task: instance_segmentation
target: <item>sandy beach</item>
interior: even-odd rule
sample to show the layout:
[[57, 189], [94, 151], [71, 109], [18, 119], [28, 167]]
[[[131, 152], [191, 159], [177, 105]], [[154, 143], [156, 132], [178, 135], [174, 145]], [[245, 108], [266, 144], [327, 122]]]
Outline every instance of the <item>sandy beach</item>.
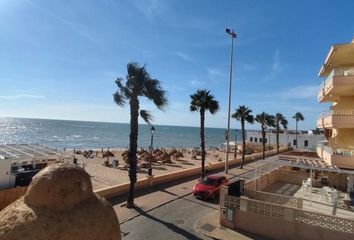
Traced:
[[[83, 154], [84, 152], [80, 150], [76, 150], [71, 160], [73, 161], [74, 156], [77, 160], [77, 164], [81, 166], [90, 174], [94, 190], [122, 183], [129, 182], [128, 171], [127, 167], [122, 155], [125, 150], [119, 149], [111, 149], [108, 151], [115, 156], [103, 157], [102, 158], [102, 150], [95, 150], [90, 154]], [[154, 176], [159, 175], [199, 166], [201, 165], [201, 159], [200, 154], [193, 158], [193, 149], [182, 148], [173, 150], [175, 151], [182, 152], [184, 156], [177, 158], [171, 157], [171, 162], [164, 162], [160, 161], [156, 162], [152, 162], [152, 172]], [[225, 152], [215, 149], [215, 150], [206, 150], [206, 166], [211, 163], [225, 160]], [[148, 161], [140, 160], [138, 162], [138, 169], [137, 178], [140, 179], [147, 177], [148, 165]], [[229, 153], [229, 158], [230, 160], [234, 159], [234, 153]], [[173, 149], [163, 149], [166, 153], [170, 153]], [[118, 166], [115, 166], [114, 160], [118, 160]], [[103, 153], [106, 153], [107, 149], [104, 149]], [[107, 163], [107, 159], [109, 166], [105, 166]]]

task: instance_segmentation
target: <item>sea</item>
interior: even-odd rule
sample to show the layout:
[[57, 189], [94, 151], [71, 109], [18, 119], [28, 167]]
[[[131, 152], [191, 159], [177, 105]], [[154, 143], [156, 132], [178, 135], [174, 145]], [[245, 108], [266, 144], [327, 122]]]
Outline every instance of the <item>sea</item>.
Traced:
[[[68, 148], [69, 149], [86, 149], [115, 148], [127, 148], [129, 144], [129, 139], [130, 125], [126, 123], [114, 123], [100, 122], [80, 121], [58, 120], [39, 119], [17, 118], [0, 118], [0, 144], [38, 144], [51, 146], [60, 149]], [[162, 125], [154, 125], [155, 129], [153, 137], [153, 144], [154, 148], [189, 147], [200, 147], [200, 131], [199, 127], [174, 126]], [[225, 135], [226, 129], [218, 128], [205, 128], [205, 133], [206, 147], [220, 147], [225, 140]], [[138, 145], [139, 148], [146, 148], [150, 146], [151, 136], [150, 125], [139, 124]], [[230, 141], [234, 141], [236, 131], [237, 141], [241, 140], [240, 129], [232, 129], [230, 132]]]

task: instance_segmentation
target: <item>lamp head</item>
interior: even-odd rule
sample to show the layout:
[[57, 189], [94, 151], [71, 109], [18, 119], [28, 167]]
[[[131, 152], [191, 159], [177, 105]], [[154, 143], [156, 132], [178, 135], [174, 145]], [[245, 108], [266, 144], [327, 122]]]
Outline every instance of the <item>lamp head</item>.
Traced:
[[228, 28], [226, 28], [226, 33], [232, 37], [232, 38], [236, 38], [237, 35], [236, 34], [232, 29], [232, 31]]
[[151, 126], [151, 134], [154, 134], [155, 129], [154, 126]]

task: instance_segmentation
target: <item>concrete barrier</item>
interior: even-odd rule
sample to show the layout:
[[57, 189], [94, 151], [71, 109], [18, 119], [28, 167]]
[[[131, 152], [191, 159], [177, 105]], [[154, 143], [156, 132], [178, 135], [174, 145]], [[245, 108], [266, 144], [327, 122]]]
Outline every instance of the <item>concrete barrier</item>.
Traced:
[[[201, 166], [190, 168], [184, 170], [168, 173], [156, 176], [148, 177], [137, 181], [135, 185], [135, 189], [137, 190], [152, 186], [158, 185], [172, 181], [181, 179], [192, 176], [198, 176], [201, 171]], [[120, 195], [127, 194], [129, 191], [130, 182], [125, 183], [98, 189], [94, 191], [97, 194], [102, 197], [109, 198]], [[212, 171], [222, 169], [225, 167], [225, 161], [221, 161], [223, 162], [218, 162], [207, 164], [205, 169], [208, 171]], [[257, 153], [245, 156], [245, 163], [258, 159], [262, 158], [262, 153]], [[229, 160], [229, 166], [235, 165], [241, 163], [241, 155], [237, 159]], [[276, 155], [276, 150], [266, 151], [265, 156], [267, 157], [271, 156]], [[291, 149], [287, 147], [283, 147], [285, 148], [280, 148], [279, 152], [285, 152]]]
[[18, 199], [26, 193], [27, 189], [27, 187], [15, 187], [17, 188], [6, 189], [4, 190], [0, 190], [0, 210], [4, 209], [4, 208]]

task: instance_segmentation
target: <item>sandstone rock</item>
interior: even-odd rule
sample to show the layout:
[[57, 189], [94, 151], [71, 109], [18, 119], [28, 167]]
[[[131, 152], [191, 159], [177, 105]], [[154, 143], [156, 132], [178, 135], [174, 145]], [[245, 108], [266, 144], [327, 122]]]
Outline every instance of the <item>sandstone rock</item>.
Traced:
[[68, 240], [77, 239], [94, 240], [98, 239], [103, 240], [116, 240], [121, 239], [118, 219], [112, 207], [106, 200], [95, 195], [92, 190], [92, 186], [89, 175], [81, 168], [73, 164], [63, 163], [48, 166], [36, 175], [33, 179], [24, 197], [21, 198], [0, 212], [0, 240], [15, 240], [19, 239], [34, 240]]

